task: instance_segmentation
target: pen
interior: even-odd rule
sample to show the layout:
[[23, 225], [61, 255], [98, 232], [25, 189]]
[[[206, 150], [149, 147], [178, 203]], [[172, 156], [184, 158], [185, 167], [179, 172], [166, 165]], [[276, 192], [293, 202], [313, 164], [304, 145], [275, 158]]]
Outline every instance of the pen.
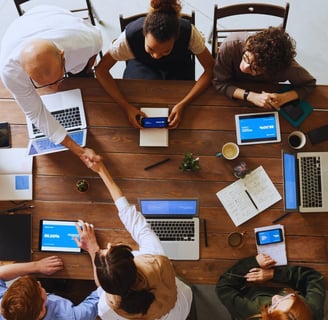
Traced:
[[207, 223], [206, 219], [203, 219], [204, 236], [204, 238], [205, 247], [208, 247], [208, 243], [207, 232]]
[[285, 217], [290, 213], [292, 212], [289, 211], [287, 212], [286, 212], [274, 220], [273, 220], [272, 224], [273, 222], [273, 224], [279, 221]]
[[251, 196], [247, 190], [245, 188], [245, 193], [246, 193], [248, 197], [251, 201], [256, 209], [258, 210], [258, 208]]
[[226, 273], [224, 274], [228, 275], [241, 278], [246, 278], [244, 277], [246, 276], [237, 274], [231, 273]]
[[151, 165], [145, 167], [144, 170], [148, 170], [152, 168], [165, 163], [169, 161], [170, 159], [171, 158], [167, 158], [165, 159], [164, 159]]

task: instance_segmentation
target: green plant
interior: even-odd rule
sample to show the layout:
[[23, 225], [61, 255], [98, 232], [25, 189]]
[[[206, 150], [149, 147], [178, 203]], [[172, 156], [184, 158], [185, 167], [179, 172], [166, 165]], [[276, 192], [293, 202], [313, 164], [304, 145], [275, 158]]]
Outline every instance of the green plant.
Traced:
[[189, 152], [184, 154], [184, 158], [179, 168], [184, 172], [187, 171], [198, 171], [200, 170], [199, 157], [194, 157], [192, 153]]
[[81, 192], [85, 192], [87, 191], [89, 186], [88, 182], [84, 179], [81, 179], [77, 181], [76, 184], [77, 190]]

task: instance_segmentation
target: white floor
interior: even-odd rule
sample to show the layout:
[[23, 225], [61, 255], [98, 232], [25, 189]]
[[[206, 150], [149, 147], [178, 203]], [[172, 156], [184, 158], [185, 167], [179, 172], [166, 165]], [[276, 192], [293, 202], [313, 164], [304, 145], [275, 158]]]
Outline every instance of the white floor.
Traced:
[[[324, 0], [289, 0], [290, 4], [290, 11], [287, 26], [287, 32], [296, 40], [297, 46], [297, 60], [311, 73], [316, 77], [318, 84], [328, 84], [328, 32], [327, 23], [328, 1]], [[96, 12], [103, 24], [99, 25], [103, 33], [104, 43], [104, 53], [108, 47], [108, 44], [120, 33], [119, 20], [119, 14], [126, 16], [147, 11], [149, 4], [149, 0], [91, 0], [94, 8]], [[182, 0], [183, 12], [188, 13], [194, 10], [196, 14], [196, 26], [205, 36], [207, 40], [212, 28], [212, 20], [214, 4], [224, 5], [241, 2], [252, 2], [249, 0]], [[0, 40], [9, 25], [18, 15], [13, 0], [0, 0], [1, 23], [0, 26]], [[125, 63], [117, 63], [113, 70], [114, 77], [120, 77]], [[268, 2], [280, 5], [285, 5], [285, 0], [262, 1], [258, 0], [255, 2]], [[34, 0], [32, 1], [58, 3], [60, 0]], [[62, 0], [66, 5], [76, 0]], [[200, 70], [196, 72], [199, 74]]]

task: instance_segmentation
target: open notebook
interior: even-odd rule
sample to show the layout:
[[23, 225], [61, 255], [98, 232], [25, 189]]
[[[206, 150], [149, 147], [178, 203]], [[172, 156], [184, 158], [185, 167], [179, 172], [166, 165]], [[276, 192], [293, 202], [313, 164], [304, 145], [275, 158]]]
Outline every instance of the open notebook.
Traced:
[[1, 184], [0, 200], [6, 201], [13, 200], [32, 200], [32, 190], [33, 192], [32, 183], [32, 172], [33, 158], [26, 155], [26, 148], [10, 148], [8, 149], [0, 149], [0, 186]]

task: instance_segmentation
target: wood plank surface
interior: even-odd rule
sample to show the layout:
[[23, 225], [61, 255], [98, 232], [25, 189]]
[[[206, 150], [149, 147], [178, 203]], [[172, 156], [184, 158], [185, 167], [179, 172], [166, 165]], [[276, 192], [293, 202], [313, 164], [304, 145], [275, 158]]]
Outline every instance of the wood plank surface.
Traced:
[[[216, 196], [216, 192], [236, 180], [231, 172], [236, 164], [244, 160], [252, 170], [262, 164], [282, 196], [283, 188], [281, 150], [291, 151], [287, 143], [287, 135], [295, 129], [284, 118], [280, 117], [282, 143], [241, 146], [238, 160], [228, 161], [215, 156], [225, 142], [236, 141], [234, 115], [238, 113], [261, 112], [257, 108], [245, 106], [216, 93], [211, 87], [186, 108], [179, 128], [169, 131], [169, 148], [139, 148], [139, 131], [131, 126], [121, 108], [108, 96], [95, 79], [68, 79], [63, 82], [61, 90], [81, 88], [87, 117], [88, 133], [87, 144], [103, 156], [108, 168], [130, 202], [137, 204], [140, 197], [198, 197], [200, 201], [201, 237], [199, 261], [172, 261], [177, 274], [191, 283], [204, 284], [214, 284], [222, 273], [240, 258], [256, 254], [254, 228], [272, 224], [273, 220], [283, 214], [283, 200], [236, 228]], [[136, 249], [136, 245], [124, 228], [117, 216], [117, 211], [101, 179], [69, 151], [36, 157], [33, 165], [34, 200], [29, 203], [36, 207], [31, 209], [33, 220], [33, 260], [49, 255], [38, 251], [39, 220], [45, 218], [84, 220], [94, 224], [99, 242], [103, 246], [110, 242], [124, 241]], [[291, 265], [300, 264], [313, 267], [323, 273], [328, 287], [328, 212], [305, 214], [295, 212], [280, 221], [285, 227], [288, 260]], [[130, 102], [138, 106], [173, 107], [192, 87], [193, 81], [149, 81], [117, 80], [119, 87]], [[12, 147], [25, 147], [28, 141], [25, 116], [6, 89], [0, 84], [0, 119], [11, 123]], [[319, 86], [307, 100], [316, 108], [302, 124], [301, 129], [305, 132], [328, 123], [328, 86]], [[93, 279], [92, 267], [88, 254], [61, 254], [66, 269], [52, 276], [58, 278]], [[191, 152], [200, 157], [201, 171], [183, 173], [179, 168], [185, 152]], [[241, 247], [231, 248], [227, 243], [227, 236], [233, 231], [246, 232]], [[312, 146], [309, 141], [301, 151], [328, 151], [328, 141]], [[83, 194], [77, 191], [74, 183], [84, 177], [89, 183], [89, 190]], [[145, 171], [144, 167], [167, 157], [171, 160], [164, 165]], [[206, 218], [208, 247], [205, 247], [203, 223]], [[1, 201], [0, 210], [14, 206], [12, 202]], [[49, 89], [42, 89], [41, 94], [50, 93]], [[269, 85], [263, 84], [258, 90], [266, 89]]]

